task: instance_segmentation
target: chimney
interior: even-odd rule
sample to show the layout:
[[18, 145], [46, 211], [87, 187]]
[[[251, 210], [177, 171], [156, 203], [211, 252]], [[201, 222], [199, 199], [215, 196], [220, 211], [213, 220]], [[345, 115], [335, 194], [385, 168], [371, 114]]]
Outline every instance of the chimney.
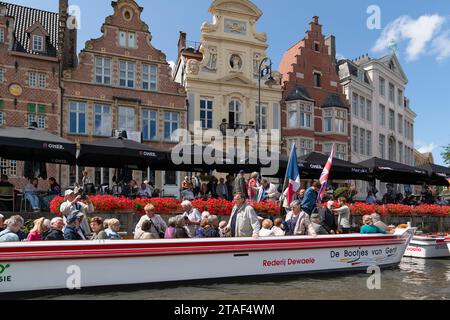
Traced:
[[186, 44], [187, 34], [185, 32], [181, 31], [179, 33], [178, 50], [179, 55], [181, 55], [182, 50], [186, 48]]
[[68, 9], [68, 0], [59, 0], [59, 15], [58, 36], [58, 56], [61, 62], [64, 58], [65, 42], [66, 38], [65, 36], [67, 27]]
[[68, 0], [59, 0], [59, 13], [58, 50], [59, 50], [58, 54], [61, 61], [63, 70], [77, 66], [77, 25], [75, 16], [69, 16], [69, 11], [68, 13], [69, 5]]
[[336, 60], [336, 40], [335, 36], [331, 35], [325, 38], [325, 43], [328, 47], [328, 52], [331, 57], [335, 60]]

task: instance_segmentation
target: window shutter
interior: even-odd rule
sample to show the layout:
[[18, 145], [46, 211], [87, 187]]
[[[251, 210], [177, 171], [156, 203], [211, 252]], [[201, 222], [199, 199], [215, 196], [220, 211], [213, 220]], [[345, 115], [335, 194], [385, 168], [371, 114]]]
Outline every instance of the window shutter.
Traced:
[[0, 100], [0, 109], [1, 111], [4, 107], [4, 101], [2, 100]]
[[34, 104], [28, 104], [28, 112], [31, 113], [36, 113], [36, 105]]
[[40, 114], [44, 114], [46, 113], [46, 109], [45, 105], [38, 105], [38, 111], [36, 111]]

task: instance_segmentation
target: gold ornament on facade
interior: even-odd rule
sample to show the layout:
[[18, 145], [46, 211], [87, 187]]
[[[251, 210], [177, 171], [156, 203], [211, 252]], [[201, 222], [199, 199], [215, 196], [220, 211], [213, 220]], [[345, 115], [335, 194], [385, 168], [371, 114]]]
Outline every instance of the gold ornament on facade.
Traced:
[[166, 60], [166, 55], [164, 53], [160, 53], [160, 58], [159, 56], [160, 60], [160, 61], [165, 62]]
[[22, 87], [18, 84], [14, 83], [9, 86], [9, 92], [12, 96], [16, 97], [20, 97], [22, 95], [23, 91]]
[[218, 27], [218, 24], [213, 24], [206, 22], [204, 22], [201, 27], [201, 32], [204, 33], [211, 33], [217, 31]]
[[178, 92], [181, 96], [182, 95], [186, 94], [186, 91], [184, 87], [180, 87], [178, 88]]
[[198, 75], [198, 74], [200, 70], [199, 62], [197, 60], [193, 59], [192, 59], [188, 61], [187, 66], [187, 73], [193, 75]]
[[66, 79], [71, 79], [72, 77], [72, 72], [69, 68], [68, 70], [64, 70], [63, 73], [63, 78]]
[[94, 48], [93, 43], [93, 41], [92, 40], [88, 40], [85, 45], [86, 49], [91, 50]]

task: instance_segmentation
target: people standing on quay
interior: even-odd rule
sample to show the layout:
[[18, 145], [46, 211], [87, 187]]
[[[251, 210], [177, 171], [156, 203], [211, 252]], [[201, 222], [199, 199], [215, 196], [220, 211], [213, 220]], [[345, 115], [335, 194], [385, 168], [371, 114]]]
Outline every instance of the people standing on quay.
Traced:
[[245, 176], [245, 173], [242, 169], [237, 177], [236, 176], [235, 183], [234, 194], [240, 193], [244, 195], [245, 199], [247, 196], [247, 184]]
[[231, 216], [229, 223], [227, 227], [227, 233], [230, 232], [232, 237], [251, 237], [258, 238], [261, 227], [258, 217], [253, 207], [252, 207], [246, 202], [244, 194], [240, 193], [236, 193], [234, 199], [235, 206], [233, 208]]
[[258, 185], [258, 177], [259, 177], [258, 173], [254, 172], [251, 176], [251, 179], [249, 180], [247, 188], [248, 188], [247, 192], [248, 196], [248, 199], [252, 201], [257, 201], [258, 199], [258, 194], [259, 190]]

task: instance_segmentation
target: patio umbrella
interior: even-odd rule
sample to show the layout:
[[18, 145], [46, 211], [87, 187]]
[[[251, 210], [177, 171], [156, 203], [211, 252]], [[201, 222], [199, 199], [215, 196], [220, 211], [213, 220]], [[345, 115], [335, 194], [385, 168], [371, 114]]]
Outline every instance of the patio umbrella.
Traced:
[[430, 185], [440, 186], [444, 186], [448, 187], [449, 185], [450, 173], [450, 168], [433, 164], [426, 164], [419, 167], [420, 169], [424, 169], [425, 170], [429, 173], [430, 179], [428, 183]]
[[147, 145], [123, 138], [109, 138], [98, 140], [81, 144], [80, 151], [77, 161], [78, 166], [111, 168], [118, 169], [122, 169], [145, 170], [149, 167], [167, 162], [167, 152], [153, 148]]
[[9, 128], [0, 127], [0, 157], [12, 160], [62, 164], [76, 164], [76, 144], [70, 141], [46, 131], [35, 128], [29, 128], [7, 127]]
[[[366, 166], [355, 164], [350, 162], [335, 158], [330, 173], [329, 179], [334, 180], [360, 180], [369, 181], [373, 179], [369, 174], [369, 170]], [[328, 156], [315, 152], [309, 154], [299, 158], [299, 163], [301, 171], [301, 177], [307, 179], [319, 179], [322, 172], [328, 160]]]
[[426, 170], [387, 160], [382, 159], [378, 158], [373, 158], [358, 164], [369, 168], [371, 175], [382, 182], [391, 183], [416, 185], [420, 185], [427, 182], [429, 180], [429, 176]]

